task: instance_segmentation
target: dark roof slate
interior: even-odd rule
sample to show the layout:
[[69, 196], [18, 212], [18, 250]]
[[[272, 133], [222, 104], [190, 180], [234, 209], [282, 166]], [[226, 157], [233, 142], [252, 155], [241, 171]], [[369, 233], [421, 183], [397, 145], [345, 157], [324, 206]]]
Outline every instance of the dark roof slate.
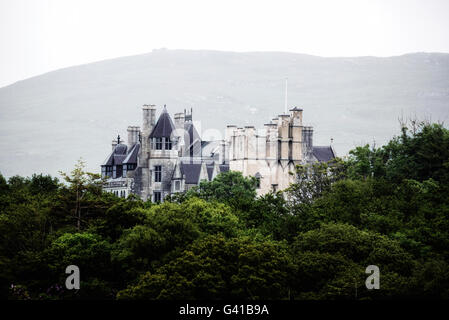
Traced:
[[211, 179], [212, 181], [212, 176], [214, 168], [213, 164], [212, 166], [206, 166], [207, 171], [208, 175], [209, 182]]
[[180, 166], [181, 172], [185, 178], [185, 183], [188, 184], [196, 184], [198, 183], [201, 170], [201, 163], [181, 163], [181, 168]]
[[152, 138], [159, 138], [163, 137], [168, 138], [170, 137], [173, 130], [175, 130], [175, 127], [171, 118], [166, 109], [164, 109], [157, 122], [149, 137]]
[[[127, 148], [127, 146], [123, 144], [117, 144], [114, 149], [104, 162], [103, 165], [107, 166], [118, 165], [116, 164], [121, 164], [123, 160], [126, 156]], [[125, 156], [120, 160], [119, 161], [120, 157], [119, 157], [117, 161], [121, 163], [116, 163], [116, 159], [115, 161], [116, 156]]]
[[331, 146], [314, 146], [313, 149], [313, 155], [318, 161], [323, 162], [327, 162], [335, 158], [335, 156]]
[[126, 157], [126, 155], [114, 155], [113, 157], [114, 165], [122, 165], [123, 163], [123, 161]]
[[137, 164], [137, 158], [140, 148], [140, 143], [136, 143], [129, 153], [125, 159], [124, 158], [123, 164]]

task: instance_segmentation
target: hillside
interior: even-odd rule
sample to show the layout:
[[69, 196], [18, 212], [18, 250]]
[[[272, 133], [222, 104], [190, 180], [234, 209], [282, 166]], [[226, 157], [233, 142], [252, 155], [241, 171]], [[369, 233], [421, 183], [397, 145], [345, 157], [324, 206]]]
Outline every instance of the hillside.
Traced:
[[366, 57], [348, 58], [325, 58], [301, 54], [273, 52], [242, 53], [210, 51], [156, 50], [151, 53], [108, 60], [54, 71], [0, 88], [0, 148], [5, 151], [0, 155], [0, 172], [8, 177], [15, 174], [28, 175], [37, 172], [56, 174], [58, 170], [69, 171], [80, 156], [88, 162], [88, 169], [97, 171], [110, 149], [110, 142], [119, 133], [125, 138], [127, 125], [141, 125], [141, 104], [166, 105], [171, 114], [193, 106], [193, 119], [202, 122], [202, 129], [215, 128], [222, 131], [229, 124], [260, 126], [284, 110], [284, 77], [289, 78], [288, 103], [304, 108], [304, 123], [315, 126], [314, 141], [316, 145], [329, 144], [332, 136], [338, 154], [343, 155], [355, 146], [364, 143], [382, 144], [398, 132], [398, 118], [402, 115], [430, 118], [434, 121], [447, 121], [449, 113], [449, 54], [435, 53], [419, 53], [387, 58]]

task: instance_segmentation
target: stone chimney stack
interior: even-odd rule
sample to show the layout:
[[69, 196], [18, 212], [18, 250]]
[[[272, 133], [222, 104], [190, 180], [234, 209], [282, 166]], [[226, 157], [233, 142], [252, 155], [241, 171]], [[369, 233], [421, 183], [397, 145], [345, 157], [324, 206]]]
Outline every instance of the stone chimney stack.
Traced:
[[154, 105], [143, 105], [142, 109], [143, 111], [143, 115], [142, 132], [143, 136], [149, 136], [149, 135], [155, 124], [156, 120], [156, 106]]
[[293, 107], [295, 108], [290, 109], [291, 121], [290, 125], [291, 127], [291, 133], [290, 135], [292, 140], [290, 153], [291, 155], [291, 159], [296, 163], [294, 164], [299, 164], [304, 158], [303, 141], [304, 141], [303, 137], [302, 114], [303, 110], [297, 107]]
[[175, 115], [174, 113], [175, 124], [175, 128], [178, 129], [182, 129], [184, 128], [185, 118], [185, 113], [176, 113]]
[[278, 130], [278, 134], [280, 146], [280, 150], [279, 159], [284, 167], [288, 163], [290, 156], [289, 148], [290, 136], [290, 115], [283, 114], [278, 116], [278, 120], [277, 124]]
[[267, 161], [272, 161], [277, 160], [278, 156], [277, 157], [278, 145], [277, 123], [271, 123], [273, 122], [265, 124], [264, 125], [266, 132], [266, 137], [265, 156]]
[[219, 149], [219, 164], [225, 164], [228, 159], [228, 154], [227, 156], [228, 149], [226, 146], [227, 144], [225, 140], [221, 140], [220, 142]]
[[150, 153], [150, 144], [149, 137], [155, 125], [156, 119], [156, 105], [143, 105], [142, 109], [143, 111], [143, 118], [142, 129], [141, 140], [142, 138], [141, 147], [141, 153], [140, 162], [139, 162], [142, 167], [148, 167], [148, 160]]
[[302, 129], [302, 138], [303, 148], [304, 160], [308, 160], [311, 156], [313, 153], [313, 127], [309, 126], [304, 126]]
[[128, 143], [129, 150], [139, 141], [139, 137], [140, 127], [136, 126], [128, 126], [127, 130], [128, 136], [127, 145]]
[[225, 133], [225, 137], [226, 145], [230, 147], [227, 148], [227, 156], [228, 160], [232, 160], [235, 159], [236, 148], [235, 146], [236, 142], [235, 131], [237, 127], [236, 125], [227, 125]]

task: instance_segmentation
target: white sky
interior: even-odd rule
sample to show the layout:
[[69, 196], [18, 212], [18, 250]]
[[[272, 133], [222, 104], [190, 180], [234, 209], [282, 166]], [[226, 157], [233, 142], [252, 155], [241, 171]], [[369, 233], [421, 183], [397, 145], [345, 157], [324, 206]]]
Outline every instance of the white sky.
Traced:
[[311, 0], [307, 1], [221, 0], [144, 1], [84, 0], [0, 0], [0, 87], [16, 81], [59, 68], [111, 58], [149, 52], [154, 48], [183, 49], [208, 49], [234, 51], [287, 51], [326, 56], [358, 56], [363, 55], [388, 56], [420, 51], [433, 52], [449, 52], [449, 0]]

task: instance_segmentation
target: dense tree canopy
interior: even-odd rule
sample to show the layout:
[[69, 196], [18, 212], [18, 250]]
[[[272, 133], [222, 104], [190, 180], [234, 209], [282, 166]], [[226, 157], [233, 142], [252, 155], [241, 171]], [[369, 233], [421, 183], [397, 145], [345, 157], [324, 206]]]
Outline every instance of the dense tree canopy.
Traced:
[[[63, 174], [63, 183], [50, 176], [37, 175], [27, 178], [16, 176], [7, 179], [0, 174], [0, 298], [16, 299], [217, 299], [232, 298], [255, 299], [383, 299], [424, 297], [449, 299], [449, 131], [440, 124], [413, 123], [410, 129], [404, 126], [400, 135], [382, 147], [360, 146], [351, 151], [348, 158], [296, 167], [296, 182], [283, 192], [272, 193], [256, 197], [256, 178], [243, 176], [238, 172], [221, 173], [212, 182], [205, 182], [185, 193], [173, 196], [161, 205], [143, 201], [134, 196], [124, 199], [101, 191], [102, 180], [96, 175], [84, 171], [84, 164], [80, 161], [70, 174]], [[65, 268], [72, 263], [81, 269], [81, 290], [65, 289]], [[381, 281], [379, 291], [365, 288], [366, 268], [369, 264], [380, 267]]]

